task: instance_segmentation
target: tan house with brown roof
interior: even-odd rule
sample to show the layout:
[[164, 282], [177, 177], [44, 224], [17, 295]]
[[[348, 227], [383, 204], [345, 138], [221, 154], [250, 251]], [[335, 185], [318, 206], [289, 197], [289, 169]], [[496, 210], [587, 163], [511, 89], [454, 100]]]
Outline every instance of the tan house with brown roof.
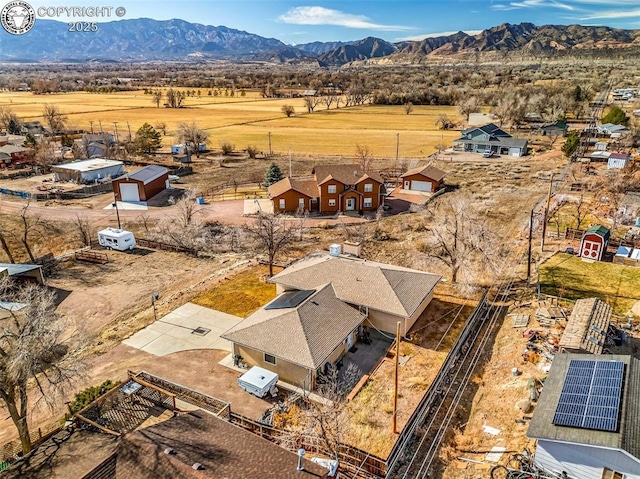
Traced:
[[395, 334], [397, 322], [401, 322], [401, 334], [405, 335], [431, 301], [434, 288], [442, 277], [420, 271], [352, 258], [332, 256], [323, 253], [308, 255], [269, 280], [277, 285], [278, 296], [271, 302], [251, 315], [221, 336], [233, 343], [233, 353], [241, 356], [248, 365], [261, 367], [277, 373], [282, 381], [310, 389], [315, 389], [317, 378], [328, 364], [332, 365], [342, 358], [355, 343], [363, 326]]
[[384, 190], [382, 178], [374, 172], [365, 173], [358, 164], [347, 164], [345, 165], [324, 165], [316, 166], [313, 170], [314, 178], [307, 180], [297, 180], [286, 178], [268, 187], [269, 196], [274, 204], [274, 211], [292, 213], [297, 211], [304, 206], [304, 210], [311, 212], [328, 213], [347, 212], [351, 211], [363, 213], [367, 211], [374, 211], [382, 204]]
[[366, 315], [337, 298], [333, 285], [325, 284], [314, 289], [283, 292], [272, 301], [220, 336], [233, 343], [233, 353], [241, 356], [247, 364], [264, 368], [278, 374], [281, 380], [296, 385], [302, 385], [309, 389], [315, 388], [316, 377], [327, 363], [333, 364], [355, 343], [357, 330], [365, 319]]

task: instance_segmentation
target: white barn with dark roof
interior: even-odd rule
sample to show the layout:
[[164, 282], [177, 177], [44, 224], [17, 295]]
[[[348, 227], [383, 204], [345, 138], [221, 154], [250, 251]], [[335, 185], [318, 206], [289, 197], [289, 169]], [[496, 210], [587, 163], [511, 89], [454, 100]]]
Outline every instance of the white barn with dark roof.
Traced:
[[529, 426], [527, 436], [538, 441], [533, 463], [547, 472], [560, 475], [564, 472], [570, 479], [640, 479], [640, 359], [625, 355], [556, 354]]
[[123, 176], [113, 181], [114, 194], [117, 201], [128, 202], [145, 202], [166, 189], [169, 188], [168, 169], [158, 165], [148, 165], [134, 172]]

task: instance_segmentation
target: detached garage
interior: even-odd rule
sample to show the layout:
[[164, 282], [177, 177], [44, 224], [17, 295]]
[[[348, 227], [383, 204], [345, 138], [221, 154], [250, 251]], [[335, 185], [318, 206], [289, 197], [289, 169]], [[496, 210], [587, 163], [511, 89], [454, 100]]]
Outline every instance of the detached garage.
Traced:
[[158, 165], [149, 165], [113, 181], [114, 194], [117, 201], [128, 202], [145, 202], [169, 187], [168, 169]]
[[431, 166], [424, 166], [409, 170], [401, 176], [402, 185], [402, 189], [406, 191], [423, 192], [427, 193], [436, 191], [442, 184], [445, 174], [443, 171]]

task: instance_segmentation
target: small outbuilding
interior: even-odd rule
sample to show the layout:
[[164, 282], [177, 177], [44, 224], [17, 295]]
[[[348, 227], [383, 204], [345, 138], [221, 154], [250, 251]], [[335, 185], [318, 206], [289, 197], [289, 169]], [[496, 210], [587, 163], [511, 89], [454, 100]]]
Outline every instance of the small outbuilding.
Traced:
[[15, 280], [25, 282], [34, 282], [40, 284], [44, 284], [45, 282], [41, 265], [33, 264], [24, 264], [0, 263], [0, 276], [8, 276]]
[[122, 176], [113, 182], [114, 193], [117, 201], [128, 202], [145, 202], [169, 187], [169, 176], [167, 168], [157, 165], [148, 165], [132, 173]]
[[402, 189], [406, 191], [429, 192], [434, 192], [442, 185], [445, 174], [445, 172], [434, 167], [430, 166], [423, 166], [408, 170], [408, 171], [401, 175], [402, 183]]
[[580, 254], [581, 257], [598, 261], [601, 260], [606, 251], [610, 235], [610, 230], [604, 226], [600, 225], [595, 225], [588, 229], [584, 234], [581, 241]]
[[52, 166], [52, 170], [56, 181], [74, 181], [78, 183], [91, 183], [119, 177], [124, 174], [124, 165], [122, 161], [113, 160], [102, 158], [96, 158]]
[[558, 136], [567, 137], [568, 127], [567, 123], [559, 120], [552, 122], [548, 122], [541, 125], [540, 130], [540, 134], [543, 136]]
[[630, 161], [631, 159], [630, 155], [626, 154], [618, 153], [611, 153], [608, 159], [607, 166], [608, 169], [624, 169]]

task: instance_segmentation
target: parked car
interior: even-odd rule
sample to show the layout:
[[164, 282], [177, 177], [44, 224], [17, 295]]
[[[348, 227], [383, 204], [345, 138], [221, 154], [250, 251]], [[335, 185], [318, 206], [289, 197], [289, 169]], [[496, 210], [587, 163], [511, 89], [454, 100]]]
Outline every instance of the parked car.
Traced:
[[494, 156], [494, 152], [490, 150], [487, 150], [483, 152], [482, 156], [485, 158], [490, 158]]

